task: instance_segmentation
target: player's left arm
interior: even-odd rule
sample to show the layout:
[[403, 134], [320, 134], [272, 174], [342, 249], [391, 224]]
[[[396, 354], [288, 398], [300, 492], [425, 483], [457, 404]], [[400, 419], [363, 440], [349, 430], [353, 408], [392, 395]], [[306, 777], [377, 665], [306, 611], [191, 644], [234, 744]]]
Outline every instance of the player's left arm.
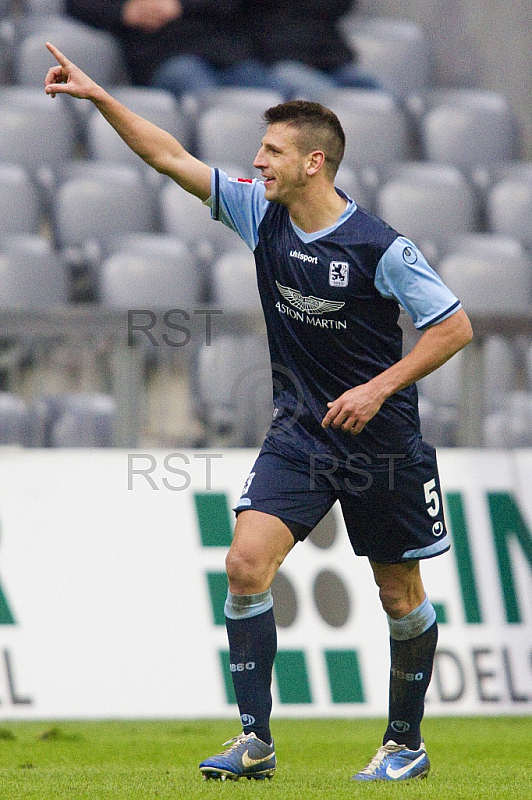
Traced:
[[327, 404], [329, 409], [322, 422], [323, 427], [340, 427], [344, 430], [357, 435], [379, 410], [386, 399], [399, 390], [421, 379], [438, 368], [471, 341], [473, 334], [469, 319], [464, 310], [460, 308], [448, 318], [426, 329], [412, 350], [400, 360], [368, 382], [348, 390], [335, 400]]

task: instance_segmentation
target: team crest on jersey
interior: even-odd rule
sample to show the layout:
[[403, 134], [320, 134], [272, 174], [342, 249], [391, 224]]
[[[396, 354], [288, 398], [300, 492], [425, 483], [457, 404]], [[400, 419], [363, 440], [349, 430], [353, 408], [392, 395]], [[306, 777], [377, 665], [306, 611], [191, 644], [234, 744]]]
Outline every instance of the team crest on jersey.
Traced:
[[330, 262], [329, 277], [329, 284], [334, 287], [347, 287], [349, 280], [349, 262], [332, 261]]

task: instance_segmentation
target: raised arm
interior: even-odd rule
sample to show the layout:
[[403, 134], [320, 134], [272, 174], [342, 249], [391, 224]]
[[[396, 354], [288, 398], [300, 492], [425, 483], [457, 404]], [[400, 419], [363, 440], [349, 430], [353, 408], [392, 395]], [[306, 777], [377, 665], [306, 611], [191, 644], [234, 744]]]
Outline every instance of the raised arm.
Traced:
[[167, 175], [177, 182], [182, 188], [204, 200], [211, 195], [210, 181], [211, 171], [207, 165], [190, 154], [172, 135], [133, 112], [114, 98], [67, 58], [53, 44], [45, 43], [48, 49], [56, 59], [59, 65], [51, 68], [46, 75], [45, 84], [45, 92], [54, 98], [56, 94], [64, 93], [76, 98], [89, 99], [134, 152], [157, 171]]

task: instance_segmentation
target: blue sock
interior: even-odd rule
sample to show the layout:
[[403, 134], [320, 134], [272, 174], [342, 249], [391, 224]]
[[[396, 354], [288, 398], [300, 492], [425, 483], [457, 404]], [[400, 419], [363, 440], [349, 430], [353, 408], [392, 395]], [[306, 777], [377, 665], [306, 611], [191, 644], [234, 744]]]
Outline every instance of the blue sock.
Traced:
[[277, 638], [271, 591], [259, 594], [244, 596], [228, 594], [225, 606], [226, 622], [230, 653], [230, 667], [242, 724], [245, 733], [255, 732], [258, 738], [269, 744], [272, 740], [269, 723], [272, 705], [271, 688], [272, 670], [277, 648]]
[[383, 744], [390, 740], [414, 750], [420, 748], [421, 738], [420, 727], [424, 712], [425, 695], [430, 682], [438, 635], [435, 610], [426, 597], [424, 602], [412, 612], [399, 620], [389, 618], [391, 661], [388, 726], [383, 739]]

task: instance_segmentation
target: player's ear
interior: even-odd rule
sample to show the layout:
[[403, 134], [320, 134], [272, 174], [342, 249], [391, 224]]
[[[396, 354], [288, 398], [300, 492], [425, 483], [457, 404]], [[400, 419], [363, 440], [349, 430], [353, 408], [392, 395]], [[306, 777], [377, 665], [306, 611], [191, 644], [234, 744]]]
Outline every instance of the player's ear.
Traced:
[[325, 161], [325, 156], [324, 152], [320, 150], [312, 151], [308, 156], [307, 167], [307, 174], [312, 175], [316, 174], [324, 165]]

